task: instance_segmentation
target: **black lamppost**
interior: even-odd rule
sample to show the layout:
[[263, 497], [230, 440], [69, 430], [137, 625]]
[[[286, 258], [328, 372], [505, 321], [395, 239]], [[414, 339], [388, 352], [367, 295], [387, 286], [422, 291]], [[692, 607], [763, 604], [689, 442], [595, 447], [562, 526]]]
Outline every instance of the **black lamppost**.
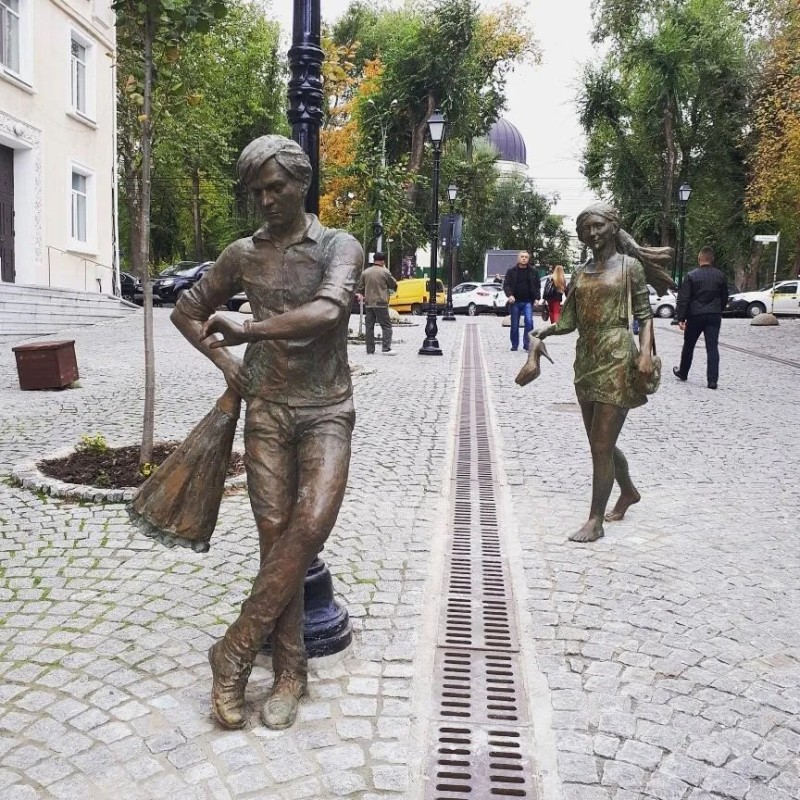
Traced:
[[686, 208], [691, 194], [691, 186], [685, 181], [678, 190], [679, 208], [679, 242], [677, 258], [677, 264], [678, 272], [677, 281], [678, 285], [682, 284], [684, 264]]
[[453, 240], [455, 232], [455, 226], [454, 203], [457, 196], [458, 188], [455, 184], [449, 184], [447, 191], [449, 202], [449, 217], [447, 245], [448, 281], [446, 305], [445, 313], [442, 317], [443, 321], [455, 321], [456, 318], [453, 311], [452, 300], [452, 288], [454, 277], [454, 255], [456, 251]]
[[430, 282], [428, 296], [428, 312], [425, 330], [426, 336], [423, 345], [419, 351], [420, 355], [442, 355], [437, 338], [438, 334], [437, 319], [437, 270], [439, 231], [439, 218], [438, 199], [440, 172], [441, 147], [445, 131], [446, 121], [438, 109], [428, 120], [428, 131], [434, 150], [432, 194], [431, 253]]
[[[292, 46], [288, 53], [291, 76], [288, 86], [289, 107], [288, 119], [292, 127], [292, 138], [301, 146], [311, 162], [312, 178], [306, 198], [305, 207], [308, 213], [318, 214], [319, 205], [319, 131], [323, 115], [322, 105], [323, 99], [321, 68], [324, 57], [320, 44], [320, 0], [294, 0], [293, 33]], [[317, 556], [307, 571], [304, 586], [304, 640], [308, 657], [329, 655], [345, 649], [352, 642], [352, 630], [347, 611], [334, 600], [331, 574], [324, 563]]]

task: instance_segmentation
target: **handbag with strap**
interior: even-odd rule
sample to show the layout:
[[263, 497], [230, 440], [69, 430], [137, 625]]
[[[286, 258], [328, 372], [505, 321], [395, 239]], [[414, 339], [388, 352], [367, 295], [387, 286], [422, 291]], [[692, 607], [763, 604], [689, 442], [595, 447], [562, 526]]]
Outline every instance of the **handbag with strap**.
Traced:
[[[657, 355], [654, 329], [651, 338], [651, 350], [653, 370], [645, 379], [641, 388], [644, 394], [652, 394], [656, 392], [660, 384], [662, 367], [662, 361]], [[632, 304], [632, 290], [629, 272], [627, 266], [627, 256], [623, 255], [623, 269], [625, 277], [625, 281], [627, 300], [627, 306], [628, 328], [632, 328], [633, 317]], [[634, 365], [634, 374], [641, 375], [638, 371]]]

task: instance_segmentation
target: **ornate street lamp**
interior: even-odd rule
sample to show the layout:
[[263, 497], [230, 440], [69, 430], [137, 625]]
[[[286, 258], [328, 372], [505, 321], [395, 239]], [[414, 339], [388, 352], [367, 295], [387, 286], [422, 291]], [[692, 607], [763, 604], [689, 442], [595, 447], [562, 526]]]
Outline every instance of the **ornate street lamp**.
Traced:
[[443, 321], [455, 321], [456, 318], [453, 311], [452, 300], [452, 289], [454, 277], [454, 259], [456, 252], [453, 241], [455, 230], [455, 222], [454, 203], [457, 196], [458, 188], [455, 184], [450, 184], [447, 189], [447, 193], [449, 201], [449, 216], [447, 246], [448, 280], [446, 307], [443, 317]]
[[684, 264], [684, 255], [686, 209], [691, 193], [691, 188], [687, 181], [680, 186], [678, 190], [679, 208], [680, 212], [679, 221], [679, 242], [677, 258], [678, 275], [677, 280], [678, 286], [682, 283]]
[[[303, 149], [311, 161], [312, 179], [306, 198], [305, 207], [308, 213], [317, 214], [319, 209], [319, 132], [323, 114], [322, 106], [323, 100], [321, 70], [324, 54], [320, 44], [320, 0], [294, 0], [293, 33], [292, 46], [288, 53], [291, 76], [288, 87], [289, 106], [288, 119], [292, 127], [292, 137]], [[334, 600], [331, 574], [324, 563], [317, 556], [307, 571], [304, 587], [304, 640], [308, 657], [331, 655], [344, 649], [352, 642], [352, 630], [347, 611]]]
[[437, 338], [438, 334], [437, 319], [437, 271], [439, 228], [439, 218], [438, 199], [440, 171], [441, 147], [445, 131], [446, 121], [438, 109], [428, 120], [428, 131], [434, 150], [432, 194], [431, 253], [430, 282], [428, 296], [428, 312], [425, 330], [426, 336], [423, 345], [419, 351], [420, 355], [442, 355]]

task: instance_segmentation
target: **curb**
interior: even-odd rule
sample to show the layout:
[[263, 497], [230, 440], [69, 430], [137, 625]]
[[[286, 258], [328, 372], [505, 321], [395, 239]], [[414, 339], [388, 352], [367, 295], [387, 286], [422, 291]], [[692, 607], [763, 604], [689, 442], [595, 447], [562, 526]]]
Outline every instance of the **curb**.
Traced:
[[[74, 453], [74, 448], [67, 448], [44, 456], [36, 461], [23, 462], [11, 470], [11, 479], [20, 486], [33, 492], [40, 492], [52, 497], [78, 501], [79, 500], [97, 503], [129, 503], [137, 493], [139, 487], [130, 487], [122, 489], [109, 489], [81, 484], [68, 483], [46, 475], [39, 469], [37, 462], [66, 457]], [[236, 488], [246, 486], [246, 476], [244, 473], [226, 480], [225, 484], [226, 488]]]

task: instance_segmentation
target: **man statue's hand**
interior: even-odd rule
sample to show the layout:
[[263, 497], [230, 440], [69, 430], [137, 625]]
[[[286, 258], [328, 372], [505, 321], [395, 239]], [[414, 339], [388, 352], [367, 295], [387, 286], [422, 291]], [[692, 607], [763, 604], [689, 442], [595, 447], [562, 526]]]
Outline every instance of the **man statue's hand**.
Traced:
[[249, 382], [249, 373], [242, 360], [238, 358], [231, 357], [229, 361], [221, 368], [226, 381], [227, 385], [241, 397], [245, 395]]
[[[225, 316], [215, 315], [204, 324], [202, 337], [211, 349], [216, 349], [222, 347], [229, 347], [239, 345], [248, 341], [247, 335], [243, 326], [231, 319]], [[222, 334], [223, 338], [221, 339], [214, 338], [217, 333]]]

